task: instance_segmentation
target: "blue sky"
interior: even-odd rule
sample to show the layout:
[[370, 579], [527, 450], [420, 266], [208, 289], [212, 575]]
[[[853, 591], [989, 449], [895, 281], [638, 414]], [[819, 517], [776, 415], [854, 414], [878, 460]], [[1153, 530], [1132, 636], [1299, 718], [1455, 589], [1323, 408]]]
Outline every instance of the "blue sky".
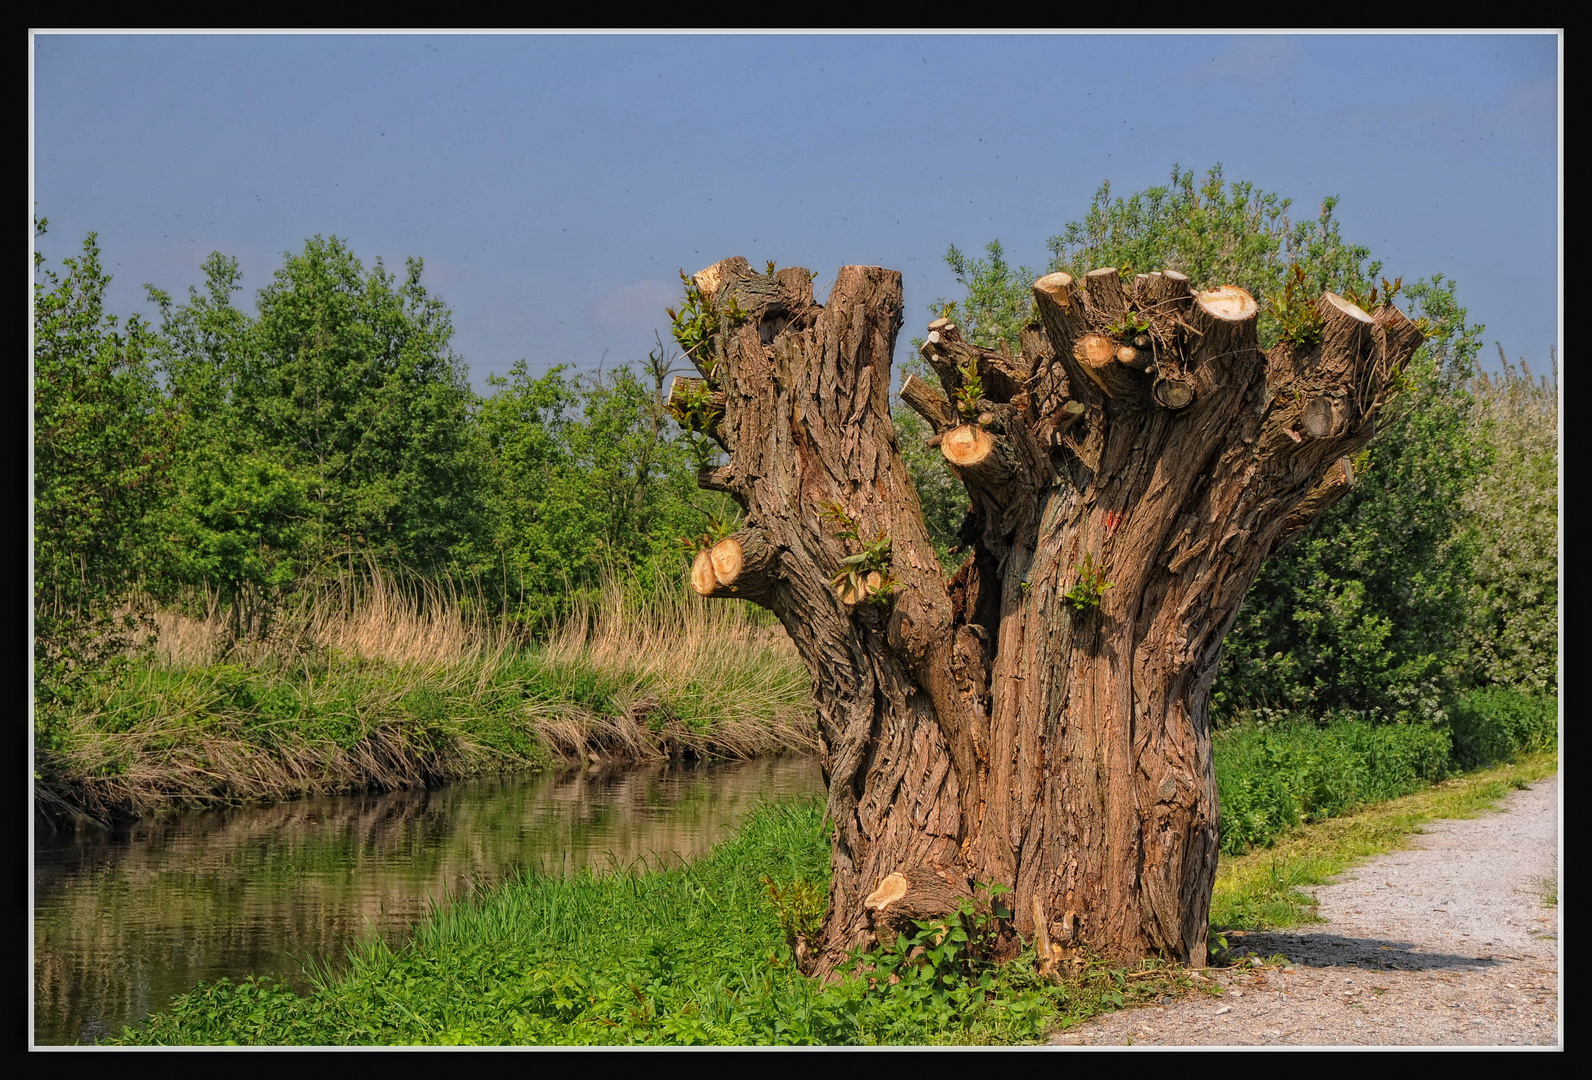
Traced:
[[1559, 39], [1553, 35], [350, 35], [100, 35], [36, 33], [33, 39], [33, 200], [51, 228], [39, 245], [52, 261], [71, 254], [93, 230], [113, 275], [112, 309], [147, 312], [145, 281], [181, 296], [214, 249], [240, 259], [247, 298], [313, 233], [342, 235], [365, 262], [423, 257], [426, 285], [453, 309], [457, 348], [478, 386], [522, 357], [536, 374], [559, 362], [586, 368], [644, 357], [679, 291], [677, 275], [734, 254], [817, 270], [820, 291], [843, 263], [878, 264], [904, 271], [907, 311], [898, 359], [938, 298], [959, 295], [942, 257], [951, 243], [973, 253], [999, 238], [1013, 262], [1043, 268], [1047, 239], [1083, 213], [1102, 180], [1121, 195], [1166, 181], [1175, 164], [1201, 173], [1219, 161], [1228, 175], [1294, 199], [1294, 216], [1311, 216], [1334, 193], [1345, 238], [1369, 246], [1392, 277], [1450, 276], [1488, 338], [1543, 370], [1559, 332]]

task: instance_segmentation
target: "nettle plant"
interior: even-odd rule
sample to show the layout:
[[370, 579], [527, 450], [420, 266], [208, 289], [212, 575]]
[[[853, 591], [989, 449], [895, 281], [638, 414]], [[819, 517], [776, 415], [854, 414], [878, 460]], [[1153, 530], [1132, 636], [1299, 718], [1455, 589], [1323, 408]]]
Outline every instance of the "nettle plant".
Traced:
[[853, 972], [877, 987], [884, 983], [899, 994], [917, 991], [941, 1001], [961, 989], [993, 990], [997, 955], [1002, 939], [1002, 930], [1012, 919], [1011, 907], [1003, 898], [1013, 890], [996, 882], [984, 882], [975, 887], [979, 898], [962, 896], [955, 907], [938, 918], [911, 921], [910, 932], [900, 931], [894, 940], [884, 940], [872, 949], [855, 949], [850, 958]]

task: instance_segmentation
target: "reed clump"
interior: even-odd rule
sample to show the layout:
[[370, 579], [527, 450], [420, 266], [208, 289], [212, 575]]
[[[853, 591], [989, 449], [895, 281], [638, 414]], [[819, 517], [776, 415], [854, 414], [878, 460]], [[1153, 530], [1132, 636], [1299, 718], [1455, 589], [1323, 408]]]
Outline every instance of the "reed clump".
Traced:
[[477, 615], [458, 588], [372, 570], [308, 590], [275, 614], [264, 632], [242, 640], [229, 613], [204, 600], [152, 611], [154, 642], [77, 703], [35, 782], [39, 809], [51, 820], [128, 818], [156, 810], [438, 784], [492, 771], [679, 757], [739, 757], [816, 748], [807, 674], [779, 625], [739, 604], [708, 604], [667, 590], [642, 591], [613, 581], [541, 640], [528, 640], [503, 620]]

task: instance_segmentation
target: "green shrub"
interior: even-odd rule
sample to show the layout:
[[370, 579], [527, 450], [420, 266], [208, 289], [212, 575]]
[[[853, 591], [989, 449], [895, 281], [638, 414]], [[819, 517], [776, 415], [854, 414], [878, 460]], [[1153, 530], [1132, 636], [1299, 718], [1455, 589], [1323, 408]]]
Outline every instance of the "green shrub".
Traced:
[[1343, 815], [1359, 806], [1401, 796], [1443, 778], [1451, 769], [1449, 733], [1441, 728], [1414, 724], [1375, 724], [1360, 720], [1341, 719], [1323, 726], [1307, 721], [1245, 724], [1217, 734], [1215, 752], [1221, 819], [1221, 851], [1229, 856], [1266, 843], [1291, 825]]
[[1520, 752], [1556, 746], [1558, 713], [1556, 698], [1545, 694], [1533, 694], [1506, 687], [1499, 687], [1471, 692], [1463, 697], [1451, 711], [1450, 725], [1455, 761], [1464, 768], [1473, 768], [1508, 760]]

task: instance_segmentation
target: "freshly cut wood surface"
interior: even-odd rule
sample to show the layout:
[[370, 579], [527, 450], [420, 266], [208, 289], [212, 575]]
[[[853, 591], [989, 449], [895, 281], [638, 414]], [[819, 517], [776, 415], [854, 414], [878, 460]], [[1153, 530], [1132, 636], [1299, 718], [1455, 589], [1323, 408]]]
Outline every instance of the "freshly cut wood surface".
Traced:
[[706, 549], [698, 552], [693, 562], [690, 577], [693, 588], [700, 595], [707, 596], [712, 594], [717, 583], [717, 579], [714, 573], [711, 556]]
[[740, 575], [743, 559], [743, 552], [740, 542], [732, 535], [720, 541], [709, 550], [709, 556], [714, 576], [719, 584], [726, 585], [733, 584]]
[[940, 444], [941, 452], [951, 464], [966, 466], [980, 464], [990, 456], [995, 446], [995, 438], [976, 424], [962, 424], [947, 432]]

